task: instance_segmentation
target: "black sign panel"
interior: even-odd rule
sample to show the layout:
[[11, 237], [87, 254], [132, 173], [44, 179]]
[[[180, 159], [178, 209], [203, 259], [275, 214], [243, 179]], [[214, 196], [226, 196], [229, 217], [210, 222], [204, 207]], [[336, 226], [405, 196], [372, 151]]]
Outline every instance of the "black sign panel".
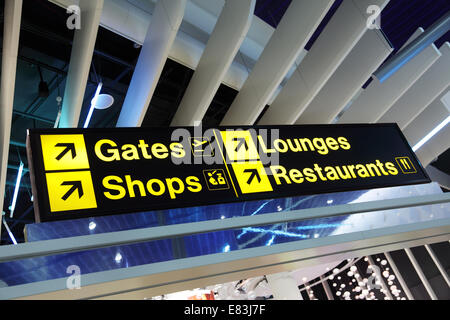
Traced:
[[253, 200], [423, 183], [431, 182], [396, 124], [371, 124], [367, 125], [309, 125], [205, 128], [197, 127], [155, 128], [73, 129], [30, 129], [27, 144], [37, 221], [46, 221], [104, 215]]

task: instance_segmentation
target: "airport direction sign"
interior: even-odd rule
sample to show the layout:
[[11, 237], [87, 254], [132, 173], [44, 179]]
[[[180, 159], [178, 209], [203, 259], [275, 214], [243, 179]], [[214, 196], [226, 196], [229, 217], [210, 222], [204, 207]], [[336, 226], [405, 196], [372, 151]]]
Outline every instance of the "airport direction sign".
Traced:
[[36, 218], [37, 222], [88, 217], [242, 201], [246, 201], [414, 184], [431, 182], [428, 176], [396, 124], [346, 124], [340, 125], [246, 126], [232, 127], [203, 128], [199, 127], [82, 129], [29, 129], [27, 139], [27, 152], [29, 160]]

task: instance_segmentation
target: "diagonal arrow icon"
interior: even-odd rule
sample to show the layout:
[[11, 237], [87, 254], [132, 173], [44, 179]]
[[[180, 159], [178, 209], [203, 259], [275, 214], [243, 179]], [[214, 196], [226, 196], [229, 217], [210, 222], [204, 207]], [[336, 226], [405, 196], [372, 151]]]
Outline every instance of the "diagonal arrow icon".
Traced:
[[70, 151], [72, 154], [72, 158], [73, 160], [76, 156], [76, 152], [75, 145], [74, 143], [59, 143], [54, 146], [56, 147], [64, 147], [64, 149], [56, 158], [58, 161], [66, 154]]
[[246, 173], [250, 173], [249, 179], [247, 180], [247, 184], [249, 184], [250, 185], [255, 178], [259, 181], [257, 182], [261, 182], [261, 178], [259, 174], [258, 169], [247, 169], [242, 172]]
[[62, 197], [62, 200], [67, 200], [77, 189], [78, 191], [79, 197], [80, 199], [83, 195], [84, 194], [81, 181], [65, 181], [61, 183], [61, 186], [65, 185], [72, 186]]
[[238, 142], [237, 146], [236, 147], [235, 152], [238, 152], [241, 147], [244, 146], [245, 150], [248, 150], [248, 146], [245, 138], [240, 138], [236, 137], [231, 140], [234, 141]]

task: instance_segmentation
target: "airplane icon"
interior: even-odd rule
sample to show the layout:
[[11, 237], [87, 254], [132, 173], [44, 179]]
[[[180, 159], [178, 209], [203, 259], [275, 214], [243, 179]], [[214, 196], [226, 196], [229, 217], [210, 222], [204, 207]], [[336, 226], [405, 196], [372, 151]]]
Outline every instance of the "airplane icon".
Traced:
[[[208, 138], [202, 137], [192, 137], [191, 140], [191, 147], [193, 155], [197, 157], [197, 156], [201, 157], [202, 156], [214, 156], [214, 152], [211, 146], [210, 141]], [[209, 148], [207, 147], [210, 146]]]
[[198, 140], [194, 138], [194, 140], [193, 144], [194, 148], [196, 148], [204, 144], [208, 143], [208, 140], [203, 140], [205, 141]]

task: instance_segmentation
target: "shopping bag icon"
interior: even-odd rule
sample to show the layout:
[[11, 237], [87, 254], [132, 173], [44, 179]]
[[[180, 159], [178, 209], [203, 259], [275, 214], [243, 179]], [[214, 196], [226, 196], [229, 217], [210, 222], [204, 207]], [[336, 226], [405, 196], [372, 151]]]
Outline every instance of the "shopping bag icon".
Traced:
[[209, 190], [220, 190], [227, 189], [229, 188], [228, 183], [223, 170], [221, 169], [216, 169], [212, 170], [204, 170], [203, 173]]

